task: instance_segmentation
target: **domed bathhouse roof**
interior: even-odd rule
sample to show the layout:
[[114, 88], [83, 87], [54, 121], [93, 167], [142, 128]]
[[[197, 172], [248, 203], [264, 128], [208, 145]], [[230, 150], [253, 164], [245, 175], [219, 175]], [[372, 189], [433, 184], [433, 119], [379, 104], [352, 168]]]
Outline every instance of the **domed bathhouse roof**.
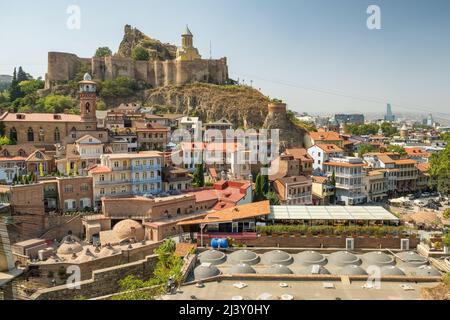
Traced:
[[250, 265], [254, 265], [260, 262], [260, 257], [254, 252], [247, 250], [239, 250], [232, 253], [228, 256], [228, 259], [231, 264], [235, 264], [244, 263]]
[[374, 252], [370, 252], [363, 255], [363, 257], [364, 261], [371, 265], [383, 266], [384, 265], [395, 265], [395, 258], [392, 256], [380, 251], [376, 251]]
[[320, 265], [310, 265], [300, 271], [299, 274], [330, 274], [329, 270], [324, 267]]
[[268, 265], [273, 265], [277, 264], [284, 265], [289, 265], [293, 263], [293, 259], [291, 255], [283, 251], [279, 250], [273, 250], [275, 251], [270, 251], [263, 254], [262, 259], [261, 259], [263, 264]]
[[355, 265], [346, 265], [340, 270], [339, 274], [342, 275], [367, 275], [367, 273], [364, 269], [359, 266]]
[[381, 275], [384, 276], [390, 275], [399, 276], [404, 276], [405, 274], [401, 269], [395, 266], [391, 265], [387, 265], [382, 267], [381, 268]]
[[214, 265], [218, 265], [224, 263], [227, 259], [226, 255], [222, 252], [217, 250], [208, 250], [199, 254], [198, 256], [201, 263], [210, 263]]
[[84, 247], [83, 250], [74, 261], [79, 262], [84, 262], [91, 261], [96, 259], [96, 257], [91, 251], [88, 247]]
[[355, 265], [359, 265], [362, 263], [361, 262], [360, 258], [353, 254], [347, 251], [338, 251], [330, 254], [328, 258], [328, 261], [338, 266]]
[[197, 266], [194, 270], [194, 276], [195, 280], [199, 280], [208, 278], [216, 276], [220, 274], [220, 272], [218, 268], [212, 264], [210, 263], [202, 263], [201, 265]]
[[419, 276], [441, 276], [441, 273], [436, 269], [433, 267], [424, 265], [419, 267], [416, 270], [416, 275]]
[[299, 263], [306, 266], [313, 265], [324, 265], [327, 263], [327, 259], [321, 254], [315, 251], [304, 251], [297, 254], [296, 259]]
[[293, 274], [292, 270], [286, 266], [284, 265], [278, 264], [274, 264], [276, 265], [273, 265], [269, 268], [265, 270], [264, 271], [265, 274], [273, 274], [278, 275], [289, 274]]
[[75, 237], [71, 236], [67, 236], [63, 238], [63, 240], [57, 250], [57, 254], [60, 255], [71, 255], [74, 253], [82, 252], [83, 248], [80, 242]]
[[102, 248], [98, 254], [96, 255], [100, 258], [111, 256], [120, 252], [120, 250], [119, 249], [115, 249], [112, 245], [109, 244]]
[[130, 219], [126, 219], [119, 222], [113, 227], [113, 231], [115, 235], [119, 240], [121, 242], [128, 241], [132, 240], [137, 242], [145, 239], [145, 231], [143, 226], [139, 222]]
[[232, 274], [255, 274], [256, 272], [250, 265], [241, 263], [242, 264], [237, 264], [233, 266], [230, 268], [229, 273]]
[[424, 257], [412, 251], [407, 251], [409, 252], [401, 252], [397, 254], [397, 255], [403, 262], [409, 266], [419, 266], [424, 265], [428, 263], [428, 260]]

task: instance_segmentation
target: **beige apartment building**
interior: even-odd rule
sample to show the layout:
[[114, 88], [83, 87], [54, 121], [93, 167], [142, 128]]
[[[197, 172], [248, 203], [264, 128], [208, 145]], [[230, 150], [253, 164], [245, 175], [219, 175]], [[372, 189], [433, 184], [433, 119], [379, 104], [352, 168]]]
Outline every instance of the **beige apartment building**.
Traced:
[[162, 192], [162, 178], [163, 154], [155, 151], [149, 151], [133, 154], [107, 154], [100, 156], [100, 164], [91, 169], [88, 174], [93, 177], [94, 202], [95, 209], [101, 207], [101, 198], [107, 196], [113, 197], [116, 196], [126, 196], [156, 194]]

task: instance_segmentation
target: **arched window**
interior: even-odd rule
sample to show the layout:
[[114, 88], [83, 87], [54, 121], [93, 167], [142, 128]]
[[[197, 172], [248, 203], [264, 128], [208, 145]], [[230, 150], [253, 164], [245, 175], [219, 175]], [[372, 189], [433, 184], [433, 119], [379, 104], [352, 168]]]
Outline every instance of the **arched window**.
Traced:
[[32, 128], [30, 126], [27, 132], [27, 139], [29, 142], [33, 142], [34, 140], [34, 132]]
[[10, 140], [17, 142], [17, 132], [15, 128], [16, 127], [14, 127], [10, 129]]
[[90, 113], [91, 112], [90, 103], [88, 102], [86, 102], [85, 107], [86, 113]]
[[60, 132], [58, 128], [55, 128], [54, 134], [54, 138], [55, 142], [60, 142]]

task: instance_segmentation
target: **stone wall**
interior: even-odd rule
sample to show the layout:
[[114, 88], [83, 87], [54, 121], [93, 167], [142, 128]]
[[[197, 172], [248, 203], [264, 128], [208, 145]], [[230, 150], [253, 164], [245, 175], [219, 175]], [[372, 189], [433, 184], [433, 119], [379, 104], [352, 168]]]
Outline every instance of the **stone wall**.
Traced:
[[117, 292], [121, 289], [117, 281], [129, 275], [133, 275], [142, 279], [147, 279], [152, 276], [157, 260], [157, 255], [151, 255], [142, 260], [117, 266], [94, 271], [91, 278], [80, 282], [79, 284], [80, 288], [78, 289], [71, 289], [64, 285], [54, 287], [40, 290], [34, 293], [30, 298], [33, 300], [71, 300], [78, 296], [81, 296], [85, 298], [90, 298], [102, 296]]
[[132, 58], [111, 56], [106, 57], [82, 58], [70, 53], [53, 52], [49, 52], [48, 57], [48, 70], [46, 76], [45, 88], [49, 89], [57, 84], [72, 80], [81, 69], [84, 64], [87, 64], [91, 70], [92, 76], [97, 80], [111, 80], [116, 78], [122, 76], [141, 81], [152, 87], [159, 87], [169, 85], [181, 85], [194, 82], [205, 82], [219, 84], [225, 83], [228, 79], [227, 58], [215, 59], [201, 59], [189, 61], [178, 61], [174, 60], [156, 61], [134, 61]]

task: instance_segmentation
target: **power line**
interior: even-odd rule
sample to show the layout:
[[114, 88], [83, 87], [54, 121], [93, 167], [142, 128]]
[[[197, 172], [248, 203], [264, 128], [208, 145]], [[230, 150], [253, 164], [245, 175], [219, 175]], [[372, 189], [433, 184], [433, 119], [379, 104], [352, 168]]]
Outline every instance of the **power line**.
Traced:
[[[284, 86], [311, 91], [336, 96], [373, 103], [377, 103], [385, 105], [389, 99], [383, 99], [371, 97], [366, 97], [351, 95], [334, 91], [327, 89], [318, 88], [296, 84], [274, 79], [269, 79], [254, 75], [246, 74], [240, 74], [239, 76], [249, 77], [263, 81], [278, 84]], [[402, 109], [413, 110], [429, 113], [430, 111], [427, 107], [408, 106], [392, 102], [391, 104], [397, 107]], [[441, 115], [450, 116], [450, 113], [434, 112], [437, 115]]]

